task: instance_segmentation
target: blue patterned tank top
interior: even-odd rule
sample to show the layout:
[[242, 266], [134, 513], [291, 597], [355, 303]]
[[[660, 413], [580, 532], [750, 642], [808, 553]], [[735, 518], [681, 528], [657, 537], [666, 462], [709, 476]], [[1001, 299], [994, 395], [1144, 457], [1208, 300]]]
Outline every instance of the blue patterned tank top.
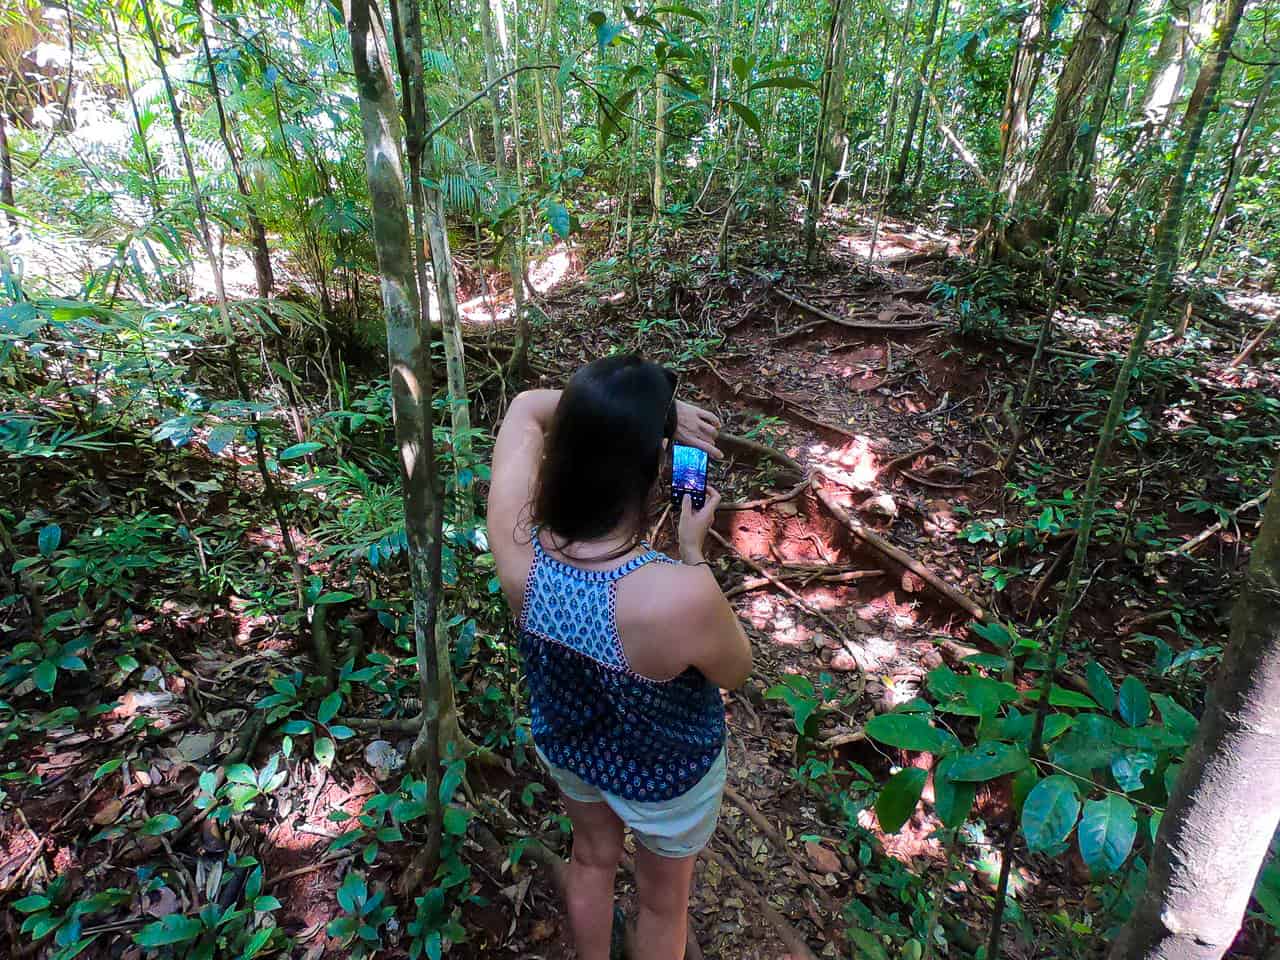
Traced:
[[614, 616], [618, 581], [651, 562], [676, 562], [652, 549], [609, 571], [585, 570], [560, 561], [546, 553], [535, 529], [533, 539], [535, 558], [527, 579], [519, 625], [521, 651], [530, 693], [532, 730], [535, 741], [551, 763], [567, 769], [597, 788], [633, 801], [663, 801], [682, 795], [706, 774], [724, 746], [724, 710], [719, 691], [693, 666], [669, 681], [655, 681], [632, 672], [620, 641]]

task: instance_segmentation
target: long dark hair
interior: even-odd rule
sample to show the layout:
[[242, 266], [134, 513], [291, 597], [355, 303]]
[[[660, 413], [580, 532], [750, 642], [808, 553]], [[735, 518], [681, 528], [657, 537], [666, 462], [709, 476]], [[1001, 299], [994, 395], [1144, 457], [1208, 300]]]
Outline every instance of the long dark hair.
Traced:
[[601, 538], [626, 523], [632, 524], [632, 540], [611, 556], [621, 556], [641, 541], [647, 520], [647, 508], [661, 465], [664, 439], [672, 439], [676, 428], [675, 374], [635, 354], [601, 358], [578, 369], [568, 381], [557, 407], [544, 446], [544, 458], [538, 474], [531, 510], [532, 523], [545, 527], [556, 540], [566, 543]]

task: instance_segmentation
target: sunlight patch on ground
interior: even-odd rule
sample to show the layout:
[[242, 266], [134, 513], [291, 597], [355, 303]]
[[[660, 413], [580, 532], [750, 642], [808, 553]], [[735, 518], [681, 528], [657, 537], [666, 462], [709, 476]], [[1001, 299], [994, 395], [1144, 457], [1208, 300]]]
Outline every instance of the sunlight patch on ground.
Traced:
[[872, 447], [873, 441], [867, 436], [859, 435], [843, 446], [834, 448], [824, 443], [817, 443], [808, 448], [811, 461], [821, 465], [823, 473], [834, 481], [856, 490], [866, 490], [872, 488], [879, 472], [880, 465]]

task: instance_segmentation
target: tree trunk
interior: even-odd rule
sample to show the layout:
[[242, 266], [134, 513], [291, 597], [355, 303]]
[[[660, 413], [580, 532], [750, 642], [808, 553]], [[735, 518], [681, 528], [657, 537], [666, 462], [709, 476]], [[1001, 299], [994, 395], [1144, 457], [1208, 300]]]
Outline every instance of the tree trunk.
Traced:
[[[1040, 751], [1050, 692], [1073, 613], [1080, 599], [1104, 470], [1121, 416], [1128, 403], [1130, 383], [1156, 319], [1166, 313], [1168, 293], [1178, 258], [1178, 244], [1188, 182], [1198, 152], [1203, 131], [1246, 0], [1230, 0], [1230, 12], [1221, 30], [1218, 50], [1207, 72], [1206, 94], [1187, 131], [1177, 159], [1176, 172], [1156, 236], [1156, 266], [1128, 353], [1120, 366], [1099, 435], [1083, 495], [1080, 499], [1080, 517], [1071, 562], [1050, 639], [1047, 663], [1056, 666], [1044, 671], [1029, 752], [1034, 758]], [[1011, 830], [1005, 843], [995, 897], [996, 912], [992, 922], [986, 957], [998, 960], [1003, 914], [1013, 860], [1013, 844], [1018, 831]], [[1113, 956], [1111, 960], [1128, 960], [1135, 955]]]
[[1045, 48], [1050, 38], [1046, 37], [1045, 6], [1043, 0], [1033, 0], [1020, 27], [1018, 44], [1012, 61], [1000, 128], [1001, 161], [996, 183], [998, 193], [1003, 195], [1006, 203], [1012, 203], [1018, 186], [1025, 177], [1025, 164], [1029, 126], [1029, 109], [1042, 68]]
[[914, 141], [924, 98], [924, 85], [930, 70], [930, 62], [934, 54], [934, 40], [938, 23], [942, 0], [933, 0], [925, 42], [925, 48], [922, 54], [915, 83], [915, 90], [906, 128], [903, 144], [891, 182], [891, 187], [899, 187], [904, 183], [912, 145]]
[[[214, 248], [204, 199], [188, 145], [181, 110], [164, 61], [163, 52], [148, 0], [142, 0], [141, 7], [155, 62], [159, 70], [167, 98], [197, 217], [198, 233], [214, 283], [217, 311], [227, 342], [228, 358], [234, 384], [241, 400], [247, 404], [253, 400], [244, 376], [236, 337], [228, 306], [222, 269]], [[263, 492], [277, 520], [284, 549], [291, 562], [297, 603], [301, 614], [306, 615], [304, 574], [277, 489], [267, 465], [263, 434], [261, 428], [255, 428], [253, 440], [256, 464], [263, 486]], [[323, 630], [316, 638], [316, 661], [323, 667], [332, 665]], [[332, 682], [332, 670], [325, 669], [326, 677]]]
[[200, 37], [219, 125], [219, 134], [232, 168], [238, 191], [244, 204], [250, 236], [256, 284], [259, 296], [264, 299], [271, 296], [274, 281], [269, 249], [267, 243], [264, 225], [258, 213], [248, 181], [244, 174], [239, 150], [231, 135], [218, 82], [217, 73], [209, 42], [211, 30], [211, 19], [202, 2], [196, 0], [197, 14], [200, 30]]
[[1259, 88], [1247, 111], [1236, 139], [1223, 184], [1216, 203], [1212, 222], [1203, 242], [1196, 264], [1197, 269], [1208, 256], [1233, 206], [1234, 192], [1238, 183], [1253, 133], [1261, 118], [1275, 80], [1280, 70], [1280, 65], [1274, 64], [1267, 69], [1259, 85]]
[[1121, 25], [1112, 22], [1122, 8], [1122, 0], [1091, 0], [1058, 83], [1053, 113], [1039, 148], [1031, 177], [1016, 189], [1014, 217], [1022, 221], [1021, 239], [1036, 246], [1064, 213], [1070, 192], [1069, 171], [1081, 124], [1097, 88], [1104, 79], [1103, 64], [1107, 62]]
[[[439, 776], [439, 660], [435, 642], [440, 586], [442, 503], [436, 471], [432, 426], [432, 372], [429, 359], [428, 325], [422, 322], [419, 282], [426, 268], [415, 267], [412, 235], [409, 227], [399, 135], [400, 121], [396, 108], [385, 33], [368, 0], [349, 0], [345, 3], [366, 153], [366, 175], [370, 192], [374, 246], [381, 276], [395, 435], [402, 482], [414, 618], [415, 647], [424, 720], [410, 755], [410, 768], [426, 778], [431, 812], [427, 844], [439, 851], [442, 815], [437, 799]], [[421, 101], [422, 89], [405, 90], [419, 136], [425, 119], [415, 108]], [[410, 44], [403, 59], [421, 78], [421, 44]], [[417, 3], [408, 3], [407, 20], [420, 16]]]
[[[514, 175], [516, 194], [516, 222], [508, 239], [514, 246], [511, 256], [513, 310], [516, 329], [516, 339], [509, 367], [509, 376], [515, 386], [522, 385], [529, 377], [528, 353], [529, 349], [529, 333], [528, 316], [524, 308], [526, 263], [524, 247], [526, 228], [524, 201], [524, 169], [519, 102], [519, 73], [512, 73], [507, 82], [512, 138], [514, 152]], [[490, 8], [494, 20], [501, 58], [500, 62], [501, 72], [515, 71], [519, 66], [518, 32], [514, 43], [508, 33], [502, 0], [490, 0]], [[514, 23], [518, 25], [520, 14], [518, 4], [514, 11]], [[460, 330], [457, 341], [461, 342]]]
[[1110, 960], [1219, 960], [1236, 938], [1259, 871], [1280, 820], [1280, 631], [1280, 472], [1277, 468], [1261, 531], [1257, 535], [1245, 580], [1233, 612], [1230, 641], [1208, 699], [1197, 736], [1182, 765], [1157, 835], [1145, 892], [1109, 954]]
[[826, 128], [829, 118], [832, 82], [839, 26], [842, 16], [842, 7], [849, 0], [833, 0], [828, 29], [820, 91], [820, 103], [819, 118], [813, 141], [813, 158], [810, 173], [809, 195], [803, 229], [803, 240], [806, 252], [806, 260], [810, 266], [816, 264], [817, 246], [817, 225], [822, 213], [824, 195], [822, 187], [825, 172], [826, 140]]
[[652, 187], [652, 202], [654, 219], [658, 218], [665, 205], [665, 172], [664, 167], [666, 143], [666, 93], [661, 62], [655, 72], [654, 83], [654, 118], [654, 153]]
[[847, 113], [846, 109], [847, 41], [849, 12], [853, 4], [847, 1], [840, 4], [835, 26], [834, 49], [832, 60], [832, 70], [828, 93], [824, 167], [835, 174], [835, 181], [832, 186], [829, 199], [835, 199], [840, 183], [849, 175], [846, 167], [848, 155]]
[[[502, 111], [500, 84], [496, 82], [502, 73], [497, 54], [493, 13], [489, 0], [479, 0], [484, 57], [487, 82], [491, 84], [489, 95], [490, 102], [495, 169], [500, 186], [506, 172], [506, 141], [504, 115]], [[513, 380], [521, 382], [527, 379], [528, 334], [527, 319], [523, 306], [523, 266], [521, 260], [520, 238], [508, 215], [503, 244], [506, 248], [515, 316], [516, 338], [509, 373]]]
[[1189, 30], [1191, 18], [1190, 3], [1171, 0], [1168, 17], [1152, 62], [1152, 70], [1142, 102], [1142, 114], [1145, 120], [1145, 132], [1159, 136], [1166, 127], [1183, 81], [1189, 49]]
[[127, 59], [123, 51], [115, 11], [108, 8], [113, 30], [114, 46], [121, 66], [125, 90], [138, 137], [152, 191], [149, 199], [154, 213], [158, 216], [163, 208], [154, 161], [147, 140], [146, 133], [137, 104]]
[[0, 106], [0, 203], [12, 208], [7, 213], [7, 217], [11, 230], [16, 230], [18, 226], [17, 216], [13, 209], [15, 205], [13, 186], [12, 160], [7, 135], [7, 111]]

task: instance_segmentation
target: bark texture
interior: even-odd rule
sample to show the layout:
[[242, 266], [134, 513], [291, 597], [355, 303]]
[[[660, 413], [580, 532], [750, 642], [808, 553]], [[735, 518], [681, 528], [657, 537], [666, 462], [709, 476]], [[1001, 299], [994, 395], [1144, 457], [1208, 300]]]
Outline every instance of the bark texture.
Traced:
[[1233, 613], [1230, 643], [1209, 697], [1198, 735], [1183, 765], [1159, 831], [1145, 894], [1113, 947], [1109, 960], [1218, 960], [1235, 939], [1257, 877], [1280, 819], [1280, 628], [1280, 472], [1278, 468], [1261, 530], [1256, 539], [1242, 591]]

